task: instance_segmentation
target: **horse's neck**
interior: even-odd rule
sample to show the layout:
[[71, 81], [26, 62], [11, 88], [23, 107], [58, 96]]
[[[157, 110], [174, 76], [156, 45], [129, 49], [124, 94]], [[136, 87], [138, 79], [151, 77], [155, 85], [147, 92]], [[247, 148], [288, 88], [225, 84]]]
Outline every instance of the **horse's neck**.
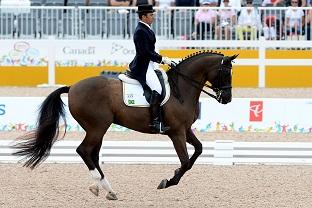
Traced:
[[198, 64], [187, 64], [189, 65], [185, 65], [181, 72], [182, 73], [191, 79], [201, 84], [199, 85], [193, 83], [189, 80], [181, 77], [178, 77], [179, 81], [178, 82], [178, 87], [182, 98], [185, 103], [188, 103], [193, 105], [197, 105], [201, 91], [204, 85], [204, 80], [202, 67]]
[[[185, 79], [178, 75], [174, 76], [179, 76], [178, 79], [179, 80], [178, 87], [182, 98], [184, 102], [189, 103], [196, 107], [203, 87], [206, 81], [212, 81], [216, 74], [216, 70], [218, 67], [220, 60], [217, 56], [202, 56], [184, 63], [180, 66], [179, 71], [191, 79], [199, 83], [196, 88], [189, 80]], [[206, 72], [209, 75], [206, 77], [204, 77]], [[208, 80], [205, 79], [208, 78]]]

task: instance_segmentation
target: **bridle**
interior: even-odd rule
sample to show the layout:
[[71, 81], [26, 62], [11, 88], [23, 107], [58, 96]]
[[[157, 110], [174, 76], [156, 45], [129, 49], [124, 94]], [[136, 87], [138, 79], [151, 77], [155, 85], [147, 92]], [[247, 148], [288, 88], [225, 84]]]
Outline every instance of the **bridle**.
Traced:
[[186, 80], [188, 80], [192, 86], [208, 95], [213, 98], [217, 100], [218, 102], [222, 102], [222, 95], [225, 90], [230, 89], [233, 87], [231, 85], [227, 85], [221, 86], [222, 84], [222, 79], [228, 69], [232, 69], [232, 67], [230, 67], [224, 64], [224, 57], [223, 57], [220, 64], [220, 68], [218, 69], [218, 73], [216, 79], [218, 80], [217, 81], [216, 85], [208, 85], [205, 83], [204, 82], [204, 86], [209, 88], [213, 90], [215, 93], [215, 95], [209, 92], [202, 88], [202, 84], [199, 82], [195, 80], [180, 72], [176, 66], [177, 64], [175, 63], [170, 66], [172, 68], [169, 70], [172, 70], [178, 74], [180, 76]]

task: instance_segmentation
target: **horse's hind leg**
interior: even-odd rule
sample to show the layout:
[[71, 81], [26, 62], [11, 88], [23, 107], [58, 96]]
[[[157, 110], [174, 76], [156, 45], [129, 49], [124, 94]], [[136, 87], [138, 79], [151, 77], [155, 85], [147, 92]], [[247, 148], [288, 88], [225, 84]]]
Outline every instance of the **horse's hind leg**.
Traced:
[[110, 184], [107, 179], [104, 175], [99, 165], [99, 153], [101, 146], [102, 142], [102, 138], [106, 130], [105, 128], [98, 131], [95, 130], [97, 129], [90, 129], [87, 133], [85, 138], [82, 143], [81, 143], [77, 149], [77, 152], [81, 157], [87, 166], [90, 172], [91, 176], [95, 183], [91, 186], [89, 188], [90, 191], [97, 196], [98, 196], [99, 190], [99, 186], [102, 186], [108, 193], [106, 197], [108, 199], [113, 200], [117, 200], [116, 194], [112, 189]]
[[[104, 176], [104, 174], [101, 169], [99, 163], [99, 154], [101, 147], [102, 141], [101, 144], [96, 147], [92, 153], [92, 159], [94, 163], [96, 168], [100, 174], [101, 176], [101, 178], [97, 185], [96, 183], [97, 190], [98, 192], [98, 185], [102, 186], [107, 192], [106, 198], [110, 200], [117, 200], [117, 198], [116, 194], [113, 190], [108, 180], [107, 176]], [[92, 185], [91, 187], [90, 185], [89, 190], [97, 196], [98, 194], [97, 192], [97, 194], [92, 191]]]

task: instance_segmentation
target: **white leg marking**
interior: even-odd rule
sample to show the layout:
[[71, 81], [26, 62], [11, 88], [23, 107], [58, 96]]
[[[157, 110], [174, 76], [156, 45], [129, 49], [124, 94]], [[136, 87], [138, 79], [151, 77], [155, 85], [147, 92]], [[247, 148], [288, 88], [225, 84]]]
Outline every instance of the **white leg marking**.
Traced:
[[91, 176], [94, 181], [94, 184], [89, 187], [89, 189], [94, 195], [98, 196], [99, 194], [99, 182], [101, 178], [101, 176], [99, 172], [98, 173], [97, 169], [92, 170], [90, 172]]
[[106, 199], [111, 200], [116, 200], [118, 199], [116, 194], [113, 190], [106, 176], [104, 176], [104, 177], [101, 181], [100, 179], [100, 183], [104, 189], [108, 192], [106, 196]]
[[97, 169], [93, 169], [95, 170], [90, 170], [90, 172], [91, 176], [94, 181], [99, 181], [101, 178], [101, 176]]
[[100, 179], [100, 183], [104, 189], [108, 192], [114, 192], [112, 189], [112, 188], [108, 180], [107, 179], [106, 175], [101, 181]]

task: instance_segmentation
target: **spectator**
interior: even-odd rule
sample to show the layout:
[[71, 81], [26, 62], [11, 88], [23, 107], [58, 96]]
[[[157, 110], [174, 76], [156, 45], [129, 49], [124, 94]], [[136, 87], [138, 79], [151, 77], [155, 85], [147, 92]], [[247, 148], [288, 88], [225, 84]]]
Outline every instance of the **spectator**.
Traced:
[[193, 38], [206, 39], [210, 37], [210, 39], [212, 39], [215, 31], [216, 22], [217, 18], [217, 11], [214, 9], [209, 9], [209, 7], [215, 7], [217, 6], [217, 2], [213, 0], [204, 0], [200, 3], [202, 8], [195, 12], [195, 29], [196, 31], [192, 33]]
[[299, 0], [291, 0], [291, 4], [292, 6], [287, 9], [285, 16], [285, 23], [287, 31], [287, 35], [290, 36], [291, 40], [294, 37], [298, 39], [299, 39], [299, 35], [301, 35], [303, 26], [304, 14], [303, 10], [301, 8], [297, 8], [298, 6]]
[[[230, 7], [234, 7], [235, 9], [239, 11], [241, 7], [241, 0], [229, 0], [228, 6]], [[220, 6], [220, 7], [224, 7], [225, 6], [224, 1], [221, 1]]]
[[264, 7], [272, 6], [277, 7], [285, 6], [285, 1], [283, 0], [263, 0], [262, 5]]
[[309, 5], [309, 1], [308, 3], [307, 0], [298, 0], [299, 4], [298, 2], [299, 7], [307, 7], [305, 6]]
[[[264, 10], [263, 13], [263, 30], [264, 36], [266, 40], [280, 39], [280, 37], [282, 33], [281, 29], [281, 25], [282, 19], [281, 10]], [[285, 6], [285, 1], [283, 0], [265, 0], [262, 2], [262, 6], [265, 7], [280, 7]]]
[[113, 6], [117, 6], [126, 7], [131, 5], [131, 1], [129, 0], [109, 0], [110, 4], [108, 5]]
[[[311, 23], [312, 25], [312, 10], [310, 9], [311, 10], [306, 10], [306, 15], [305, 19], [306, 23], [306, 38], [307, 40], [311, 40], [312, 36]], [[312, 5], [308, 5], [311, 6], [312, 6]]]
[[[126, 38], [130, 37], [130, 19], [129, 10], [125, 9], [119, 9], [118, 12], [122, 17], [126, 21], [122, 21], [127, 23], [123, 26], [123, 37]], [[109, 0], [109, 5], [111, 6], [115, 6], [126, 7], [131, 6], [132, 1], [130, 0]], [[110, 28], [110, 25], [107, 27]], [[122, 24], [121, 22], [120, 24]]]
[[175, 0], [175, 5], [178, 6], [188, 7], [193, 6], [197, 6], [199, 5], [198, 0]]
[[[311, 0], [299, 0], [298, 3], [298, 7], [304, 7], [310, 5]], [[292, 6], [291, 1], [292, 0], [285, 0], [285, 3], [287, 7], [290, 6]]]
[[132, 6], [145, 5], [143, 4], [155, 5], [155, 4], [154, 0], [133, 0], [132, 5]]
[[274, 15], [269, 15], [271, 16], [264, 17], [264, 19], [263, 26], [264, 24], [263, 30], [263, 34], [266, 40], [273, 40], [277, 38], [277, 31], [279, 31], [279, 28], [278, 30], [277, 26], [279, 22]]
[[166, 19], [160, 23], [162, 24], [159, 25], [158, 23], [158, 27], [160, 26], [162, 30], [163, 28], [165, 31], [168, 27], [170, 31], [169, 37], [171, 34], [174, 38], [174, 27], [171, 25], [174, 25], [174, 10], [168, 8], [172, 6], [175, 6], [175, 0], [156, 0], [155, 3], [156, 6], [160, 8], [160, 15], [164, 18]]
[[175, 6], [175, 0], [156, 0], [155, 3], [156, 6], [161, 8], [164, 9], [165, 9], [171, 6]]
[[[252, 0], [247, 0], [246, 5], [246, 7], [243, 7], [241, 10], [240, 17], [239, 15], [238, 22], [237, 31], [239, 40], [249, 39], [247, 37], [249, 35], [251, 40], [255, 40], [257, 37], [257, 31], [259, 28], [261, 24], [260, 16], [258, 12], [254, 7], [253, 9]], [[245, 39], [244, 37], [245, 34]]]
[[[220, 9], [218, 13], [219, 24], [216, 28], [216, 38], [220, 40], [222, 39], [222, 33], [224, 33], [224, 38], [227, 40], [231, 39], [231, 35], [233, 30], [233, 26], [236, 22], [236, 13], [234, 9]], [[230, 8], [229, 4], [229, 0], [223, 0], [223, 7], [226, 8]]]

